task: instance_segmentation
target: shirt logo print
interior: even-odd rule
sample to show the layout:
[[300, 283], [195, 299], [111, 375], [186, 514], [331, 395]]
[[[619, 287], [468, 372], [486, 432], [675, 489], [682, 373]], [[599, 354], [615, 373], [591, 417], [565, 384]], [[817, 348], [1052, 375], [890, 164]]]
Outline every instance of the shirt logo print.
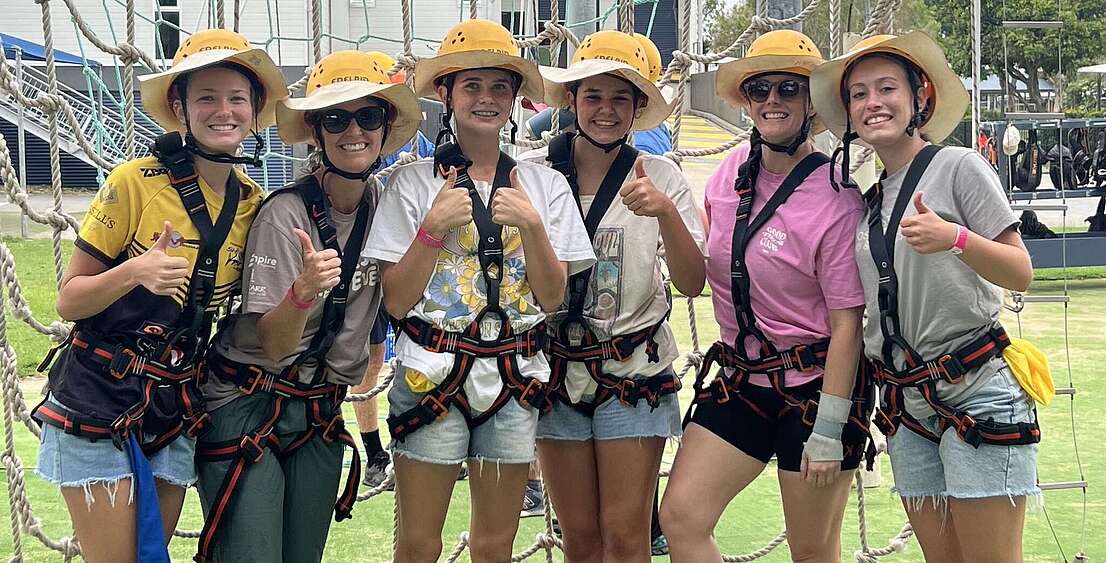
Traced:
[[762, 252], [766, 254], [774, 253], [779, 251], [785, 243], [788, 236], [787, 233], [773, 227], [769, 226], [764, 229], [760, 242], [760, 247]]

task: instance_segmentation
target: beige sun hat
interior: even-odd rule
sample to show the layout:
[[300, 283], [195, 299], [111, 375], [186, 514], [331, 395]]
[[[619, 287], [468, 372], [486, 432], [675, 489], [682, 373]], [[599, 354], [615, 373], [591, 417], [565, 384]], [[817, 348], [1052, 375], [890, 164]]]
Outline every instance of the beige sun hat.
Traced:
[[353, 50], [342, 50], [327, 55], [316, 64], [309, 75], [304, 98], [283, 99], [277, 109], [278, 130], [283, 142], [290, 144], [302, 143], [315, 144], [314, 129], [306, 120], [308, 113], [371, 96], [387, 102], [394, 110], [387, 136], [380, 150], [382, 156], [390, 155], [408, 142], [417, 133], [422, 114], [418, 101], [413, 92], [402, 82], [396, 83], [386, 74], [392, 65], [386, 65], [387, 60], [379, 57], [380, 53], [371, 53]]
[[542, 81], [537, 67], [533, 62], [521, 57], [521, 51], [508, 30], [498, 23], [483, 19], [467, 19], [451, 28], [440, 45], [436, 56], [420, 59], [415, 65], [415, 92], [418, 96], [438, 99], [435, 81], [440, 77], [463, 70], [485, 68], [496, 68], [515, 72], [523, 78], [519, 94], [533, 101], [540, 102], [544, 99]]
[[[785, 73], [811, 77], [813, 71], [825, 62], [818, 48], [810, 38], [801, 32], [787, 29], [769, 31], [757, 38], [750, 46], [745, 57], [729, 61], [719, 66], [715, 78], [715, 94], [735, 108], [748, 110], [751, 105], [742, 88], [745, 81], [758, 75], [774, 73]], [[816, 134], [826, 129], [817, 107], [811, 123], [811, 133]], [[814, 98], [812, 89], [809, 97]]]
[[545, 82], [546, 102], [551, 106], [569, 108], [568, 85], [590, 77], [607, 74], [626, 80], [645, 95], [647, 102], [633, 121], [633, 130], [647, 130], [657, 127], [670, 115], [673, 109], [654, 82], [649, 80], [649, 65], [647, 53], [641, 43], [632, 36], [618, 31], [604, 30], [589, 35], [581, 42], [568, 68], [541, 67], [540, 71]]
[[950, 67], [943, 51], [936, 41], [924, 32], [915, 31], [901, 36], [879, 35], [862, 40], [846, 54], [827, 62], [814, 71], [811, 81], [811, 94], [816, 110], [828, 127], [839, 137], [843, 137], [848, 123], [848, 114], [843, 95], [843, 81], [850, 66], [861, 57], [875, 53], [890, 53], [904, 58], [918, 67], [923, 73], [923, 84], [930, 100], [926, 118], [920, 129], [933, 143], [939, 143], [955, 130], [969, 105], [969, 96], [961, 80]]
[[139, 77], [141, 98], [145, 111], [159, 124], [168, 131], [179, 131], [183, 127], [173, 110], [169, 95], [174, 80], [186, 73], [195, 71], [224, 62], [239, 64], [254, 72], [263, 89], [261, 108], [257, 110], [257, 126], [262, 129], [275, 124], [275, 109], [279, 101], [287, 97], [287, 86], [282, 73], [264, 50], [252, 47], [245, 37], [237, 33], [222, 29], [208, 29], [193, 34], [178, 48], [171, 67], [165, 71]]

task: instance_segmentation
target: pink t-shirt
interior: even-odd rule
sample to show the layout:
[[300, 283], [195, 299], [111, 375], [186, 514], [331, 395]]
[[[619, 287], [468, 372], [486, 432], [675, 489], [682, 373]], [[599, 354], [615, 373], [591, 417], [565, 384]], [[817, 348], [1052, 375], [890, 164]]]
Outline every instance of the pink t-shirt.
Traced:
[[[829, 182], [829, 165], [819, 168], [806, 179], [760, 230], [750, 235], [745, 258], [751, 281], [750, 298], [758, 326], [779, 351], [830, 337], [829, 310], [864, 306], [864, 296], [853, 251], [856, 227], [863, 214], [863, 204], [858, 193], [850, 190], [834, 191]], [[738, 199], [733, 189], [738, 169], [748, 156], [748, 143], [736, 147], [722, 162], [708, 181], [705, 193], [705, 207], [709, 218], [707, 276], [711, 287], [714, 310], [723, 341], [732, 345], [738, 332], [731, 294], [730, 275], [732, 237]], [[773, 174], [762, 167], [757, 180], [751, 218], [755, 216], [785, 180], [786, 175]], [[789, 387], [805, 384], [820, 376], [823, 370], [818, 368], [809, 372], [788, 371], [784, 383]], [[745, 345], [748, 357], [755, 358], [761, 354], [755, 338], [749, 337]], [[770, 386], [767, 376], [753, 375], [749, 381], [760, 386]]]

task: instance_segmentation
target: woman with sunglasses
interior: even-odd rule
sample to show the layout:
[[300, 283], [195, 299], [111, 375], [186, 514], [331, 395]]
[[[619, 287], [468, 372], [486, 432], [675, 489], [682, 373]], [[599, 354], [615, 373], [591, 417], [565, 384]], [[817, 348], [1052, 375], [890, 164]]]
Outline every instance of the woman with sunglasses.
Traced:
[[472, 561], [509, 561], [518, 524], [529, 463], [533, 461], [538, 411], [550, 408], [544, 386], [549, 370], [543, 350], [545, 311], [555, 310], [562, 302], [567, 276], [591, 265], [593, 254], [564, 178], [546, 167], [514, 160], [500, 151], [500, 131], [508, 122], [518, 94], [539, 102], [544, 96], [538, 67], [522, 57], [508, 29], [489, 20], [469, 19], [454, 26], [446, 35], [435, 57], [422, 58], [415, 67], [416, 93], [441, 99], [445, 107], [443, 142], [438, 142], [435, 157], [402, 166], [390, 175], [380, 206], [380, 218], [369, 239], [365, 255], [383, 262], [384, 304], [398, 323], [396, 379], [389, 392], [389, 422], [399, 506], [395, 559], [397, 563], [436, 561], [441, 554], [443, 528], [461, 462], [468, 462], [472, 502], [469, 544]]
[[[812, 40], [797, 31], [781, 30], [766, 33], [753, 42], [746, 57], [720, 66], [716, 81], [716, 94], [750, 114], [754, 124], [750, 141], [730, 153], [707, 183], [705, 202], [709, 221], [707, 273], [722, 340], [712, 346], [696, 379], [694, 402], [685, 419], [685, 432], [661, 506], [661, 518], [674, 562], [721, 561], [712, 533], [725, 507], [775, 459], [791, 556], [794, 561], [838, 561], [840, 554], [840, 529], [852, 475], [859, 464], [867, 436], [863, 402], [852, 399], [866, 388], [856, 384], [863, 294], [850, 245], [863, 208], [855, 190], [835, 191], [829, 182], [829, 158], [815, 150], [810, 134], [822, 129], [808, 95], [808, 75], [824, 61]], [[714, 362], [721, 367], [708, 387], [705, 383]]]
[[[545, 164], [562, 173], [569, 181], [597, 254], [597, 266], [570, 279], [565, 306], [550, 316], [551, 393], [556, 396], [553, 411], [541, 417], [538, 428], [538, 452], [545, 470], [544, 477], [563, 532], [565, 561], [645, 561], [650, 555], [649, 535], [653, 492], [666, 439], [680, 436], [679, 381], [671, 366], [678, 354], [668, 320], [670, 296], [661, 273], [666, 262], [675, 287], [685, 295], [699, 295], [705, 283], [702, 225], [686, 179], [671, 160], [640, 153], [626, 142], [632, 131], [653, 129], [672, 111], [657, 87], [647, 77], [649, 69], [643, 46], [629, 34], [608, 30], [584, 37], [567, 69], [542, 67], [547, 100], [552, 106], [571, 109], [576, 117], [574, 131], [552, 139], [548, 148], [523, 154], [519, 159]], [[609, 350], [618, 348], [620, 357], [612, 358]]]
[[37, 474], [60, 487], [86, 562], [169, 561], [166, 547], [180, 515], [187, 488], [196, 481], [195, 439], [207, 426], [196, 370], [203, 357], [213, 316], [239, 285], [246, 237], [261, 201], [262, 189], [234, 165], [260, 163], [253, 158], [235, 156], [246, 136], [272, 124], [276, 105], [288, 92], [277, 65], [238, 33], [217, 29], [196, 32], [180, 46], [169, 70], [140, 78], [145, 110], [168, 132], [156, 140], [153, 155], [123, 163], [113, 170], [89, 206], [56, 300], [59, 316], [76, 323], [49, 372], [48, 395], [32, 415], [43, 424]]
[[[381, 298], [377, 264], [360, 255], [372, 222], [382, 187], [373, 176], [382, 154], [390, 154], [413, 136], [422, 116], [415, 96], [407, 86], [390, 82], [384, 68], [365, 52], [337, 51], [320, 60], [309, 75], [305, 97], [285, 100], [277, 110], [278, 129], [286, 144], [307, 143], [315, 147], [304, 175], [291, 185], [268, 196], [250, 232], [241, 306], [216, 337], [207, 364], [211, 376], [204, 388], [214, 426], [198, 444], [199, 489], [206, 522], [200, 539], [198, 561], [321, 561], [332, 515], [338, 520], [349, 517], [360, 480], [359, 456], [342, 419], [341, 404], [349, 386], [360, 382], [369, 360], [369, 337]], [[355, 449], [344, 493], [338, 497], [344, 446]]]
[[860, 42], [852, 50], [815, 71], [812, 81], [816, 109], [827, 125], [847, 143], [858, 138], [874, 148], [885, 168], [878, 183], [866, 192], [868, 220], [857, 225], [855, 251], [869, 311], [864, 329], [865, 352], [875, 365], [883, 401], [875, 422], [885, 432], [896, 488], [927, 561], [1021, 562], [1026, 497], [1041, 495], [1036, 480], [1036, 454], [1040, 433], [1033, 404], [1002, 356], [1010, 341], [999, 322], [1004, 288], [1025, 292], [1032, 278], [1032, 262], [1017, 231], [1018, 223], [993, 168], [973, 149], [935, 145], [959, 127], [970, 97], [936, 41], [920, 31], [901, 36], [879, 35]]

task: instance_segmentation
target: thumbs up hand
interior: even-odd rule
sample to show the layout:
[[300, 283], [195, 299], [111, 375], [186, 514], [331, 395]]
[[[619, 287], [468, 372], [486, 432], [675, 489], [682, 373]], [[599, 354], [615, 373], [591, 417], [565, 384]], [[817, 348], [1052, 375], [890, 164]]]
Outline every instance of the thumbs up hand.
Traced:
[[137, 273], [137, 280], [139, 284], [155, 295], [172, 296], [187, 281], [190, 271], [189, 262], [186, 258], [167, 254], [173, 234], [171, 222], [165, 221], [163, 230], [153, 245], [143, 254], [135, 259], [140, 261], [140, 266]]
[[491, 205], [492, 221], [498, 224], [517, 227], [520, 231], [524, 232], [542, 224], [541, 217], [533, 206], [526, 192], [519, 175], [519, 171], [517, 167], [510, 172], [511, 186], [501, 186], [496, 189]]
[[621, 188], [619, 192], [623, 204], [636, 215], [641, 216], [659, 218], [676, 212], [675, 206], [669, 197], [659, 190], [647, 175], [644, 166], [644, 158], [639, 156], [634, 163], [635, 179]]
[[300, 301], [309, 302], [321, 293], [334, 287], [339, 283], [341, 274], [341, 261], [336, 250], [332, 249], [325, 249], [318, 251], [314, 248], [311, 238], [305, 231], [297, 228], [292, 230], [300, 241], [303, 255], [303, 268], [300, 275], [293, 283], [293, 290]]
[[456, 187], [458, 173], [455, 167], [451, 166], [445, 182], [433, 201], [430, 209], [421, 226], [426, 232], [439, 239], [443, 238], [450, 229], [466, 225], [472, 221], [472, 203], [467, 189], [460, 187]]
[[913, 203], [917, 214], [912, 216], [903, 218], [900, 222], [900, 229], [904, 238], [918, 254], [930, 254], [949, 250], [955, 243], [958, 231], [957, 224], [945, 220], [927, 206], [923, 200], [924, 192], [917, 192], [914, 196]]

